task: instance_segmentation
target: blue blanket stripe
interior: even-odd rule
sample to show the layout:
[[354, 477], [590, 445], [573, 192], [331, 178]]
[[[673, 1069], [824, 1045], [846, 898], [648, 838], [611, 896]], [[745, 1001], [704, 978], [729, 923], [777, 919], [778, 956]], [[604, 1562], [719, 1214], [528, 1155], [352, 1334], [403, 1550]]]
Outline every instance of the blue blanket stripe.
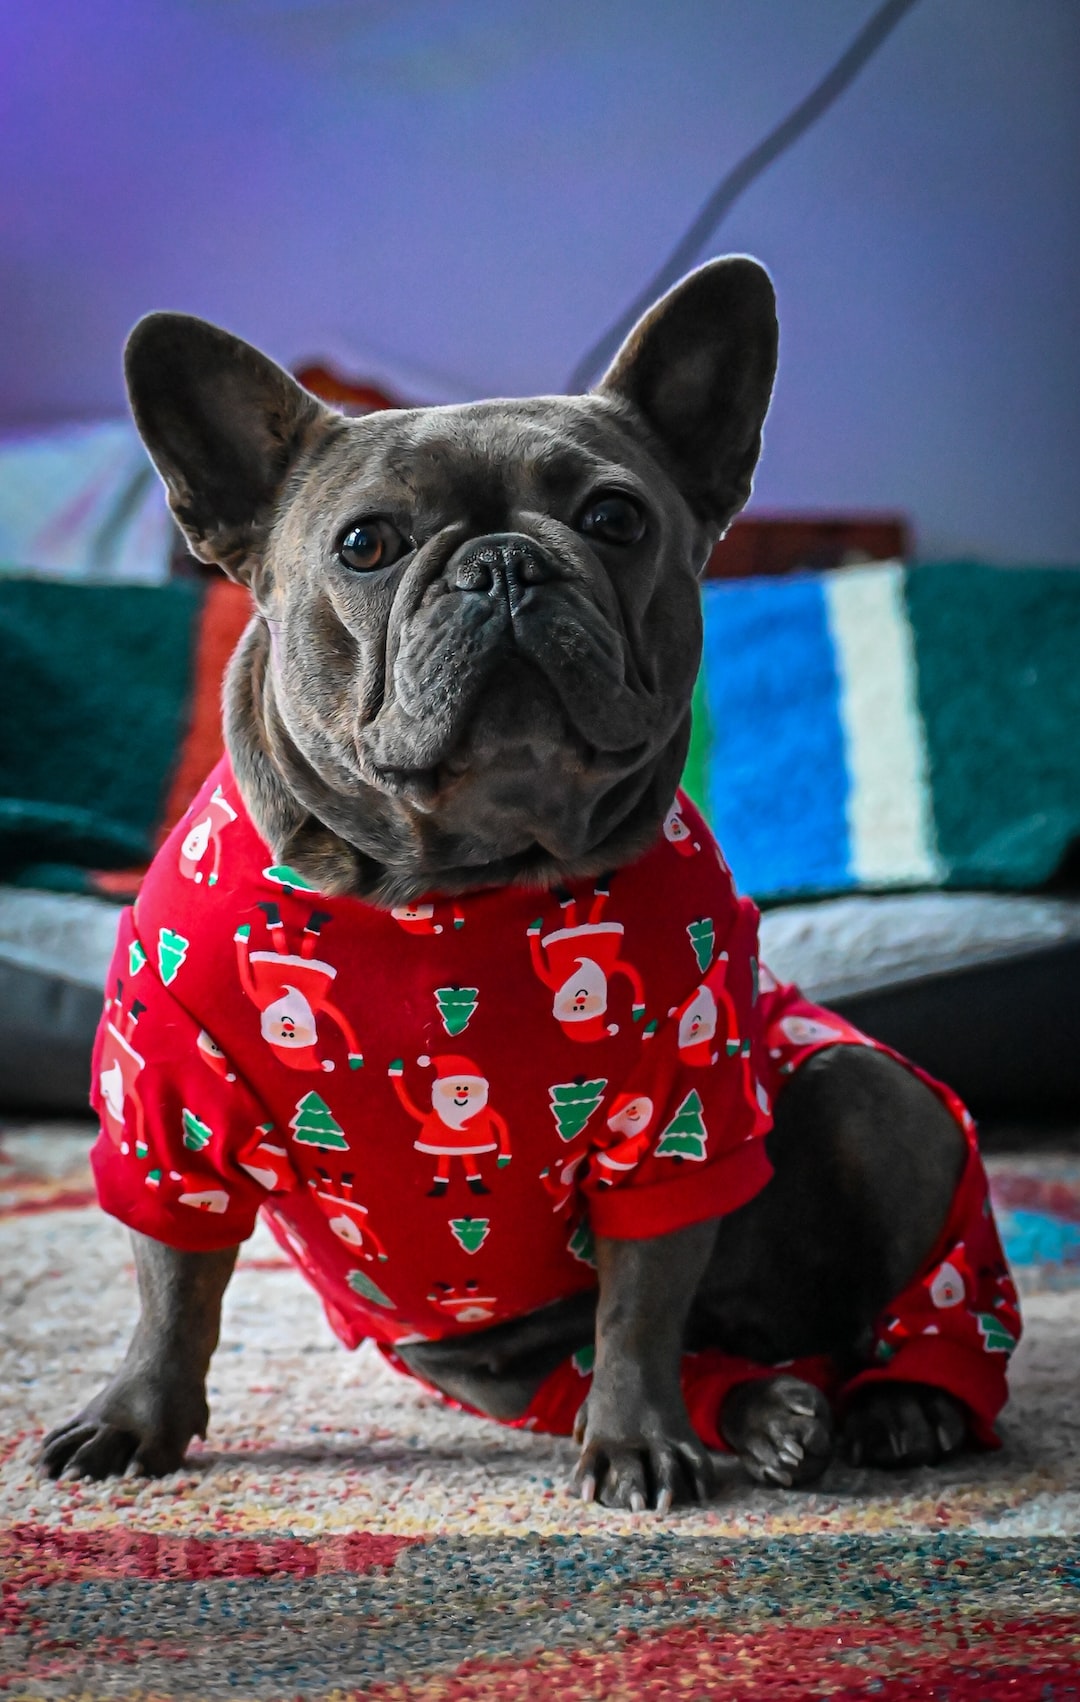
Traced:
[[705, 586], [704, 664], [711, 737], [706, 812], [741, 889], [756, 897], [794, 897], [806, 892], [850, 890], [857, 884], [851, 868], [846, 811], [848, 787], [844, 739], [838, 713], [839, 683], [820, 579], [810, 575]]

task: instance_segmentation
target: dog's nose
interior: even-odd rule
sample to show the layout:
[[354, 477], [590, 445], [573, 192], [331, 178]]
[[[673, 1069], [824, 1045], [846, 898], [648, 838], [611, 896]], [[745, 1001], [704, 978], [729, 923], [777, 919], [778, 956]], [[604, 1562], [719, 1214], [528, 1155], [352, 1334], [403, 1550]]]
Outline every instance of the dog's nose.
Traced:
[[451, 581], [455, 589], [504, 598], [513, 610], [527, 589], [555, 578], [558, 572], [539, 544], [523, 533], [490, 534], [463, 545], [451, 562]]

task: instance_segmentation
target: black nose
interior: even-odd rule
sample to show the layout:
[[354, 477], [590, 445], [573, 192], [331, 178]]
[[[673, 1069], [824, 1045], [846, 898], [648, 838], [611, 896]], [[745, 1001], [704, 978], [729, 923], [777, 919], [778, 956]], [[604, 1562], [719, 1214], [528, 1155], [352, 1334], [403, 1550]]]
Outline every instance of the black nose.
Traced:
[[513, 611], [528, 588], [557, 578], [557, 570], [538, 543], [522, 533], [490, 534], [478, 540], [471, 540], [457, 552], [450, 565], [451, 582], [456, 589], [505, 599]]

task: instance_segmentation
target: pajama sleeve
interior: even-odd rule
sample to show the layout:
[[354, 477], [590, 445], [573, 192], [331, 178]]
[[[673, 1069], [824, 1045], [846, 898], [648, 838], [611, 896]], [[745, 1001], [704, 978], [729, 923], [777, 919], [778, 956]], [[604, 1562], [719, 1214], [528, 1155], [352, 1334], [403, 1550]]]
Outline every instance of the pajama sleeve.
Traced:
[[259, 1209], [269, 1195], [289, 1192], [297, 1185], [283, 1140], [277, 1136], [266, 1112], [210, 1034], [165, 985], [162, 976], [175, 970], [166, 958], [155, 968], [139, 939], [132, 911], [123, 914], [107, 986], [107, 997], [93, 1052], [91, 1098], [102, 1129], [90, 1156], [101, 1206], [131, 1228], [182, 1251], [213, 1251], [237, 1245], [251, 1235]]
[[582, 1186], [594, 1232], [613, 1239], [649, 1238], [733, 1211], [753, 1197], [773, 1175], [763, 1138], [772, 1125], [771, 1106], [762, 1083], [760, 1024], [754, 1020], [757, 997], [757, 910], [748, 900], [739, 901], [727, 937], [715, 943], [710, 966], [652, 1033], [644, 1033], [637, 1063], [610, 1104], [604, 1130], [594, 1141]]

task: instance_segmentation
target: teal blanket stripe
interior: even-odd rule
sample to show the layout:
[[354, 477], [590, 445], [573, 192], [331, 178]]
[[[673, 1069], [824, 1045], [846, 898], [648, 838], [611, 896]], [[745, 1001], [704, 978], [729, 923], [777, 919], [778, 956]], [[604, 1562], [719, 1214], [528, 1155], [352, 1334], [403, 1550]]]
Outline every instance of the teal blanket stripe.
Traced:
[[7, 734], [0, 742], [0, 880], [76, 887], [80, 868], [123, 868], [146, 860], [151, 849], [186, 726], [203, 589], [193, 581], [149, 588], [75, 585], [30, 579], [0, 579], [0, 668], [7, 706]]
[[912, 569], [906, 576], [906, 599], [917, 659], [918, 707], [926, 734], [937, 845], [950, 887], [1019, 888], [1040, 885], [1056, 871], [1070, 844], [1080, 838], [1080, 569], [1003, 570], [969, 562]]

